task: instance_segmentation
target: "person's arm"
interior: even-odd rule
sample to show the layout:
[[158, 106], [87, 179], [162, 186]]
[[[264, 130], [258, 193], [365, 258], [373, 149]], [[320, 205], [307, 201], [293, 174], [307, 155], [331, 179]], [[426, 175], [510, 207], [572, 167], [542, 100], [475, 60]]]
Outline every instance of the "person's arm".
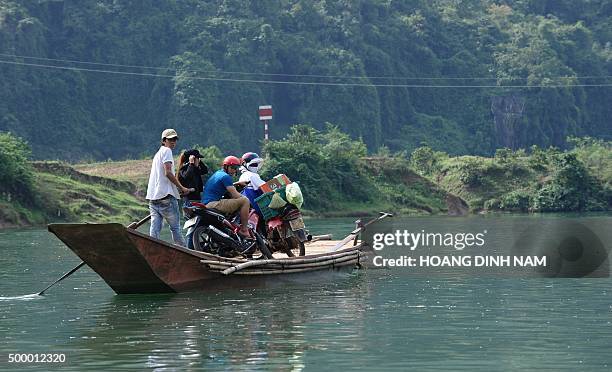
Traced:
[[252, 185], [254, 190], [258, 190], [261, 186], [265, 184], [266, 182], [262, 180], [259, 174], [255, 174], [251, 179], [251, 185]]
[[183, 179], [186, 180], [191, 180], [195, 177], [198, 176], [197, 172], [199, 171], [193, 163], [189, 163], [188, 167], [183, 167], [180, 174]]
[[235, 199], [243, 197], [237, 190], [234, 186], [227, 186], [226, 189], [229, 194], [230, 194], [231, 198]]
[[164, 165], [164, 172], [166, 177], [175, 185], [176, 185], [179, 190], [181, 194], [186, 194], [192, 191], [190, 190], [192, 189], [185, 188], [179, 181], [173, 173], [172, 170], [172, 162], [165, 162]]
[[251, 182], [247, 180], [245, 182], [244, 180], [242, 181], [234, 182], [233, 185], [237, 187], [242, 187], [242, 188], [246, 186]]

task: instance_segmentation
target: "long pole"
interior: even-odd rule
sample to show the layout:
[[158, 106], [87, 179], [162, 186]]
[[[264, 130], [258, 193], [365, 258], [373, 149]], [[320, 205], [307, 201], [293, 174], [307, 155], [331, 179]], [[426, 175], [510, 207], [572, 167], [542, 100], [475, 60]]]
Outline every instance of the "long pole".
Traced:
[[46, 290], [47, 290], [57, 283], [61, 281], [75, 272], [82, 267], [85, 263], [84, 261], [80, 261], [82, 262], [65, 274], [54, 282], [38, 293], [38, 295], [40, 295], [42, 296]]
[[269, 131], [268, 120], [264, 120], [264, 138], [266, 144], [269, 140]]
[[[82, 260], [78, 265], [66, 273], [54, 282], [38, 293], [38, 295], [43, 295], [45, 291], [46, 291], [53, 286], [66, 278], [71, 275], [83, 266], [86, 263]], [[134, 222], [127, 226], [127, 228], [134, 229], [136, 229], [143, 224], [148, 221], [151, 217], [151, 215], [149, 215], [138, 222]]]

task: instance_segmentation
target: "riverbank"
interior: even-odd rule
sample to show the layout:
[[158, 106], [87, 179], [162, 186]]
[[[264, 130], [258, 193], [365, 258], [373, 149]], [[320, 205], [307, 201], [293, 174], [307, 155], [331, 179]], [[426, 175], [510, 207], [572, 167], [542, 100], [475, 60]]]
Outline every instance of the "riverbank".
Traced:
[[53, 222], [114, 222], [127, 223], [135, 219], [140, 218], [148, 213], [146, 202], [135, 185], [130, 182], [86, 174], [78, 171], [68, 164], [59, 162], [32, 162], [33, 174], [33, 185], [34, 193], [26, 200], [19, 200], [9, 197], [0, 201], [0, 227], [38, 226]]
[[[117, 222], [126, 224], [147, 214], [147, 204], [144, 198], [150, 165], [150, 160], [128, 160], [115, 162], [86, 163], [71, 165], [66, 163], [51, 161], [32, 162], [35, 194], [28, 203], [11, 198], [0, 200], [0, 229], [28, 226], [39, 226], [52, 222]], [[308, 217], [328, 217], [371, 216], [380, 211], [393, 211], [400, 214], [414, 214], [418, 215], [448, 213], [456, 214], [459, 209], [454, 197], [437, 188], [424, 178], [414, 174], [406, 178], [405, 182], [394, 186], [393, 198], [383, 197], [363, 203], [352, 201], [335, 201], [336, 207], [332, 210], [320, 210], [305, 208], [303, 213]], [[389, 184], [380, 187], [391, 187]]]
[[[354, 171], [335, 177], [330, 176], [330, 169], [344, 171], [343, 167], [334, 165], [321, 165], [325, 172], [315, 168], [307, 173], [292, 170], [291, 158], [284, 163], [273, 158], [267, 162], [272, 166], [263, 169], [264, 179], [284, 169], [294, 181], [298, 181], [305, 195], [304, 215], [308, 217], [359, 217], [375, 215], [378, 211], [388, 211], [400, 215], [466, 215], [472, 213], [507, 212], [565, 212], [612, 211], [612, 162], [609, 144], [598, 142], [584, 144], [570, 151], [532, 149], [530, 154], [520, 151], [501, 150], [493, 157], [462, 156], [454, 157], [422, 147], [410, 155], [410, 161], [402, 156], [374, 156], [349, 159]], [[117, 222], [127, 224], [148, 214], [147, 203], [144, 198], [150, 167], [150, 159], [73, 164], [53, 161], [30, 162], [32, 181], [31, 191], [25, 196], [16, 197], [7, 192], [0, 194], [0, 229], [27, 226], [38, 226], [53, 222]], [[215, 156], [205, 159], [212, 171], [220, 160]]]

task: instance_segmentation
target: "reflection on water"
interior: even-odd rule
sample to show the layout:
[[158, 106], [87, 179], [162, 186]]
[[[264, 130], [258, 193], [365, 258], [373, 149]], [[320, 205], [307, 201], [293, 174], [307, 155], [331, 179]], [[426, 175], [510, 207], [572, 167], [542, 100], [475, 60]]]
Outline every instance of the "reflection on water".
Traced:
[[[130, 360], [133, 364], [153, 368], [206, 367], [211, 368], [250, 369], [256, 366], [273, 366], [283, 370], [301, 370], [305, 365], [304, 355], [311, 350], [325, 350], [325, 346], [308, 339], [308, 329], [312, 327], [330, 330], [336, 328], [339, 322], [349, 321], [353, 326], [350, 332], [335, 334], [338, 341], [350, 335], [351, 339], [363, 338], [364, 304], [362, 300], [368, 291], [359, 275], [348, 275], [342, 284], [320, 283], [315, 286], [296, 286], [289, 292], [281, 288], [266, 290], [249, 290], [218, 294], [197, 293], [153, 296], [115, 296], [101, 308], [96, 311], [94, 325], [83, 330], [79, 337], [73, 338], [67, 345], [69, 349], [78, 350], [78, 365], [96, 368], [125, 366], [126, 360]], [[332, 305], [329, 298], [336, 298]]]
[[[80, 371], [124, 368], [164, 370], [234, 369], [315, 370], [323, 369], [424, 370], [489, 370], [548, 369], [595, 370], [610, 369], [612, 359], [609, 350], [612, 333], [612, 279], [538, 279], [453, 277], [443, 278], [411, 278], [399, 270], [387, 269], [371, 270], [320, 278], [298, 285], [279, 286], [269, 289], [166, 295], [115, 295], [95, 273], [85, 268], [51, 289], [43, 296], [23, 296], [41, 290], [79, 261], [59, 242], [43, 230], [31, 230], [12, 233], [0, 232], [0, 321], [0, 369], [9, 352], [65, 352], [68, 363], [49, 367]], [[342, 225], [349, 232], [353, 225], [349, 220]]]

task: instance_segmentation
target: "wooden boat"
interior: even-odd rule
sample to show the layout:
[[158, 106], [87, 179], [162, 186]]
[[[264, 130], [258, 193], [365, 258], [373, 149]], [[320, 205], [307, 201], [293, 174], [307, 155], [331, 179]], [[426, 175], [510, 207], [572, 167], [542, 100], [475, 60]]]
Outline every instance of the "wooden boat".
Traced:
[[365, 257], [364, 246], [357, 238], [362, 228], [357, 229], [341, 242], [316, 242], [307, 245], [307, 256], [261, 260], [249, 260], [237, 258], [227, 258], [188, 249], [151, 237], [132, 228], [116, 223], [104, 224], [50, 224], [47, 229], [55, 235], [100, 276], [117, 294], [142, 293], [178, 292], [201, 290], [215, 291], [233, 288], [260, 287], [295, 280], [299, 282], [307, 275], [319, 275], [322, 273], [356, 269]]

